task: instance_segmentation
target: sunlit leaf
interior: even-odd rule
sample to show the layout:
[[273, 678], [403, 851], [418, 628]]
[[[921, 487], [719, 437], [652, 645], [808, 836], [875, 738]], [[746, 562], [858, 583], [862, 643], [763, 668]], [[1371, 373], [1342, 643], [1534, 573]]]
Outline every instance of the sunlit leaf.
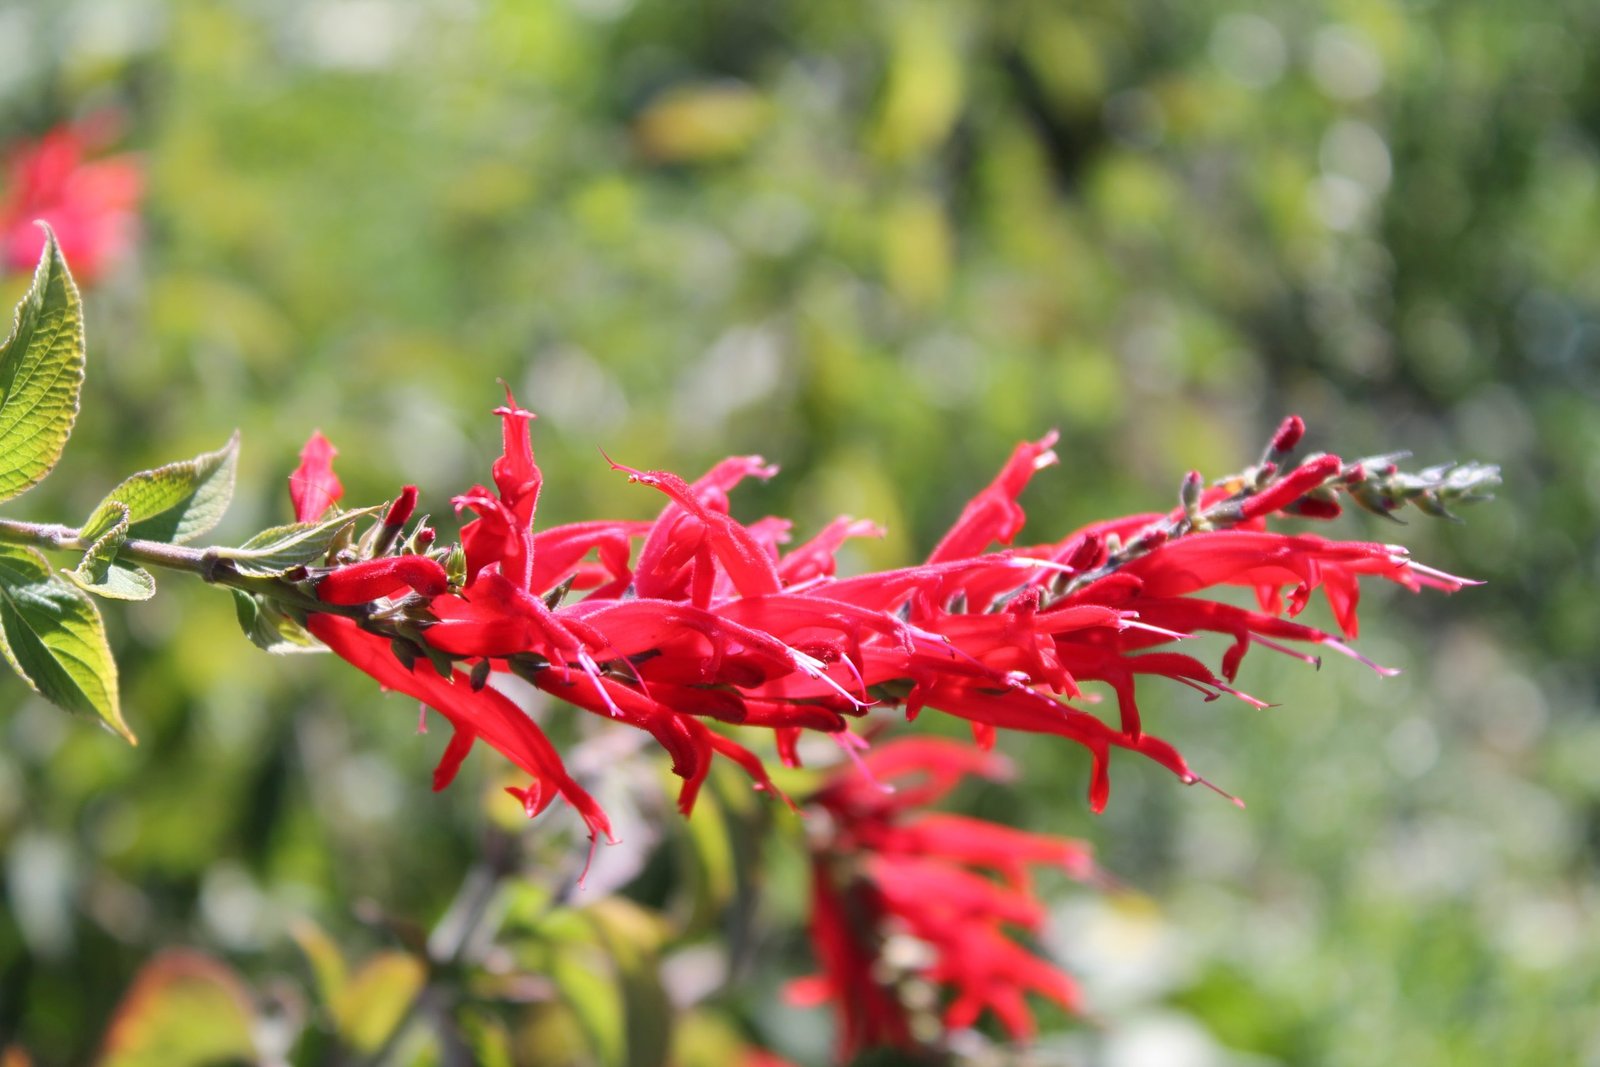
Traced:
[[71, 432], [76, 417], [85, 364], [84, 330], [79, 295], [53, 233], [46, 227], [46, 242], [31, 285], [16, 310], [12, 332], [0, 347], [0, 501], [14, 497], [41, 481], [54, 467]]
[[88, 595], [56, 574], [40, 552], [30, 547], [0, 544], [0, 652], [29, 685], [55, 704], [71, 712], [94, 715], [132, 743], [136, 740], [122, 718], [118, 698], [116, 665], [109, 650], [100, 613]]
[[240, 435], [236, 432], [222, 448], [185, 461], [176, 462], [130, 476], [108, 493], [82, 528], [85, 538], [96, 538], [114, 522], [118, 504], [126, 509], [130, 538], [179, 543], [187, 542], [213, 528], [227, 509], [233, 493]]
[[61, 572], [64, 577], [85, 591], [109, 599], [136, 601], [148, 599], [157, 591], [154, 577], [142, 568], [116, 562], [117, 553], [128, 538], [128, 508], [118, 502], [107, 510], [107, 523], [102, 523], [103, 532], [98, 534], [76, 569]]

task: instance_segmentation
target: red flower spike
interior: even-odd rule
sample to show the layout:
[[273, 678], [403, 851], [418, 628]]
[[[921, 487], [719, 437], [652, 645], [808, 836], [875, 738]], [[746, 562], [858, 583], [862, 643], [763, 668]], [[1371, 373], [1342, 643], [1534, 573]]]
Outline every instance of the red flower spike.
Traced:
[[290, 493], [297, 521], [304, 523], [317, 521], [342, 497], [343, 485], [333, 471], [332, 462], [338, 451], [320, 431], [315, 431], [300, 452], [300, 464], [289, 477]]
[[[535, 779], [517, 795], [533, 813], [565, 795], [595, 827], [603, 817], [571, 782], [536, 727], [530, 737], [485, 681], [491, 667], [510, 669], [572, 706], [649, 733], [671, 757], [686, 814], [717, 756], [742, 765], [758, 790], [776, 792], [755, 754], [720, 731], [770, 730], [780, 760], [798, 766], [801, 731], [831, 734], [855, 756], [846, 724], [872, 705], [901, 706], [909, 720], [927, 707], [968, 721], [977, 746], [888, 747], [866, 758], [867, 776], [838, 778], [819, 799], [881, 829], [856, 841], [882, 860], [934, 857], [1003, 881], [1004, 892], [911, 865], [908, 885], [944, 880], [944, 897], [1003, 922], [1023, 914], [1003, 902], [1025, 891], [1028, 863], [1058, 863], [1082, 874], [1087, 857], [996, 832], [987, 846], [977, 827], [957, 821], [912, 823], [901, 813], [937, 798], [964, 774], [1000, 772], [983, 748], [1003, 729], [1064, 737], [1090, 752], [1089, 805], [1098, 812], [1108, 800], [1110, 750], [1127, 749], [1153, 760], [1189, 784], [1206, 784], [1169, 744], [1143, 731], [1135, 683], [1138, 675], [1157, 674], [1214, 698], [1227, 693], [1261, 706], [1231, 684], [1250, 644], [1316, 660], [1290, 645], [1314, 645], [1356, 655], [1328, 633], [1279, 617], [1299, 612], [1320, 588], [1344, 634], [1356, 633], [1360, 577], [1372, 575], [1410, 588], [1458, 589], [1465, 581], [1414, 564], [1395, 546], [1272, 532], [1268, 519], [1324, 500], [1341, 468], [1335, 457], [1314, 458], [1239, 503], [1229, 528], [1193, 533], [1182, 521], [1188, 510], [1225, 504], [1232, 490], [1187, 478], [1179, 509], [1107, 520], [1035, 548], [990, 550], [1017, 539], [1025, 517], [1016, 499], [1037, 470], [1053, 461], [1052, 437], [1018, 446], [998, 477], [969, 504], [927, 564], [838, 579], [835, 556], [845, 538], [882, 532], [870, 524], [841, 518], [785, 556], [788, 522], [771, 516], [747, 527], [730, 517], [728, 493], [742, 480], [774, 473], [758, 456], [730, 457], [692, 483], [668, 473], [612, 466], [668, 497], [654, 522], [582, 522], [533, 533], [541, 478], [528, 437], [530, 415], [508, 396], [492, 483], [455, 498], [474, 518], [464, 526], [465, 588], [450, 590], [441, 566], [422, 556], [386, 556], [334, 570], [317, 587], [330, 606], [401, 596], [430, 648], [463, 662], [443, 680], [408, 640], [391, 645], [381, 611], [350, 634], [316, 614], [314, 631], [385, 685], [418, 695], [448, 715], [458, 731], [437, 771], [442, 785], [479, 736], [508, 754]], [[1028, 1024], [1025, 989], [1070, 1001], [1071, 989], [1045, 975], [997, 983], [950, 972], [952, 1018], [990, 1010], [1017, 1033]], [[315, 436], [295, 481], [297, 514], [319, 516], [337, 490], [328, 443]], [[1005, 941], [973, 934], [971, 970], [1026, 971]], [[1165, 646], [1202, 630], [1231, 637], [1219, 669]], [[1091, 680], [1109, 685], [1118, 699], [1115, 725], [1072, 704]], [[947, 920], [887, 889], [862, 899], [901, 909], [905, 927]], [[1228, 584], [1255, 590], [1259, 611], [1206, 600], [1195, 594]], [[918, 774], [887, 798], [874, 779], [904, 778], [887, 752], [915, 762]], [[386, 516], [392, 521], [413, 505], [409, 490]], [[1070, 583], [1109, 565], [1114, 571], [1079, 587]], [[1112, 556], [1112, 545], [1136, 546], [1142, 554]]]

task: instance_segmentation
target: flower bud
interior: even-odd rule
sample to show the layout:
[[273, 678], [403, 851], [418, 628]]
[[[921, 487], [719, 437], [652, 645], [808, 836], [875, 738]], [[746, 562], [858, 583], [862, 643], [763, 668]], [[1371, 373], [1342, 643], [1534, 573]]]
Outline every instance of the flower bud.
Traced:
[[392, 595], [407, 587], [422, 595], [432, 597], [444, 593], [448, 587], [445, 569], [435, 561], [423, 556], [401, 556], [368, 560], [343, 566], [326, 575], [316, 586], [317, 597], [326, 604], [353, 605], [365, 603]]
[[1302, 419], [1297, 415], [1291, 415], [1286, 418], [1276, 432], [1272, 440], [1271, 448], [1274, 453], [1285, 454], [1293, 450], [1303, 437], [1305, 430], [1305, 425]]

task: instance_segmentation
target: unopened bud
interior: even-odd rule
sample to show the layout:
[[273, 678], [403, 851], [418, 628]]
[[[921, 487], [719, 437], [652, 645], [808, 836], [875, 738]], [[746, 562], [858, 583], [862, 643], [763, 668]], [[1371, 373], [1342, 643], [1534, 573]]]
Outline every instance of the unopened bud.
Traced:
[[417, 487], [413, 485], [404, 486], [399, 495], [390, 506], [377, 530], [371, 554], [375, 556], [386, 555], [394, 544], [406, 523], [414, 512], [418, 497]]
[[405, 485], [399, 495], [391, 505], [384, 519], [384, 526], [401, 527], [409, 520], [413, 513], [418, 499], [418, 488], [414, 485]]
[[1203, 480], [1199, 471], [1191, 470], [1184, 478], [1180, 486], [1179, 500], [1181, 506], [1186, 514], [1192, 515], [1199, 508], [1203, 487]]
[[1274, 453], [1285, 454], [1293, 450], [1301, 440], [1305, 431], [1304, 421], [1297, 415], [1290, 415], [1285, 419], [1276, 432], [1271, 443], [1271, 448]]

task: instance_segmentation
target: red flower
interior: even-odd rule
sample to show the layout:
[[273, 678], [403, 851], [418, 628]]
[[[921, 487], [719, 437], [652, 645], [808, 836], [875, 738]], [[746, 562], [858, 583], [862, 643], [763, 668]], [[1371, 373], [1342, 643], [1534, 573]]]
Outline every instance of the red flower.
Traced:
[[593, 834], [611, 835], [608, 821], [596, 802], [568, 775], [556, 751], [535, 722], [510, 700], [490, 687], [474, 688], [468, 675], [458, 671], [444, 678], [424, 659], [403, 666], [385, 639], [363, 631], [351, 620], [327, 614], [311, 614], [307, 624], [309, 631], [338, 655], [375, 678], [384, 687], [406, 693], [446, 716], [455, 732], [434, 775], [434, 790], [444, 789], [454, 777], [475, 740], [482, 739], [532, 777], [528, 788], [510, 790], [524, 805], [530, 817], [543, 811], [559, 795], [577, 810]]
[[332, 462], [338, 451], [320, 431], [315, 431], [300, 452], [301, 463], [288, 479], [297, 522], [315, 522], [342, 497], [343, 485], [332, 470]]
[[946, 992], [941, 1026], [953, 1028], [972, 1026], [987, 1009], [1016, 1039], [1028, 1039], [1035, 1029], [1025, 994], [1038, 993], [1076, 1011], [1079, 993], [1070, 977], [1017, 943], [1011, 930], [1038, 932], [1046, 916], [1028, 881], [1031, 867], [1053, 865], [1082, 880], [1093, 874], [1088, 849], [1082, 842], [1034, 834], [962, 816], [921, 813], [968, 774], [1001, 777], [1007, 765], [996, 757], [948, 741], [919, 739], [890, 742], [865, 758], [863, 772], [841, 771], [811, 800], [827, 817], [814, 821], [811, 937], [823, 973], [791, 985], [791, 997], [803, 1003], [832, 1005], [838, 1020], [839, 1061], [844, 1062], [877, 1045], [917, 1051], [936, 1028], [918, 1025], [914, 981], [931, 983]]
[[137, 207], [143, 184], [141, 169], [132, 156], [114, 156], [90, 162], [84, 159], [104, 136], [89, 125], [55, 127], [36, 142], [13, 145], [6, 154], [3, 194], [0, 198], [0, 249], [7, 269], [29, 270], [40, 256], [44, 241], [43, 231], [33, 223], [40, 219], [51, 225], [78, 281], [88, 284], [131, 245], [138, 227]]
[[[415, 500], [405, 493], [364, 549], [369, 558], [318, 576], [317, 594], [332, 608], [383, 602], [354, 625], [378, 644], [343, 637], [335, 651], [362, 650], [361, 666], [384, 682], [382, 656], [409, 656], [401, 669], [414, 679], [418, 657], [440, 659], [448, 687], [512, 670], [571, 705], [649, 732], [671, 756], [686, 814], [716, 755], [735, 760], [762, 790], [773, 789], [759, 760], [729, 733], [769, 730], [780, 758], [795, 764], [802, 730], [839, 734], [871, 705], [902, 705], [911, 719], [927, 706], [968, 720], [981, 746], [1002, 729], [1065, 736], [1090, 750], [1090, 803], [1098, 811], [1109, 796], [1109, 752], [1122, 747], [1153, 759], [1187, 782], [1202, 781], [1171, 746], [1144, 731], [1136, 699], [1137, 675], [1163, 675], [1213, 697], [1227, 693], [1261, 706], [1231, 686], [1242, 657], [1252, 643], [1314, 660], [1286, 643], [1303, 643], [1355, 654], [1331, 634], [1282, 617], [1299, 613], [1320, 588], [1344, 636], [1355, 636], [1359, 579], [1372, 575], [1412, 588], [1459, 589], [1463, 581], [1413, 564], [1394, 546], [1271, 532], [1270, 515], [1332, 500], [1333, 484], [1351, 476], [1334, 457], [1317, 457], [1279, 476], [1277, 466], [1300, 433], [1297, 419], [1284, 424], [1261, 465], [1238, 482], [1203, 490], [1197, 475], [1186, 480], [1179, 509], [1099, 522], [1053, 543], [1007, 550], [1025, 522], [1017, 498], [1034, 473], [1054, 460], [1053, 437], [1019, 445], [999, 476], [973, 500], [925, 564], [881, 573], [836, 578], [835, 554], [846, 538], [879, 532], [872, 525], [842, 518], [784, 556], [789, 523], [773, 517], [746, 526], [729, 515], [729, 494], [743, 479], [775, 473], [757, 456], [732, 457], [691, 483], [670, 473], [611, 466], [667, 498], [653, 522], [590, 521], [533, 532], [542, 478], [527, 435], [531, 416], [508, 395], [492, 482], [455, 498], [458, 511], [469, 511], [455, 586], [425, 529], [402, 544], [401, 530]], [[330, 444], [315, 434], [291, 483], [298, 517], [318, 518], [339, 494]], [[1217, 672], [1192, 656], [1165, 647], [1201, 630], [1234, 638]], [[1114, 724], [1075, 704], [1085, 680], [1106, 683], [1118, 698]], [[1254, 589], [1258, 611], [1198, 597], [1205, 589], [1231, 585]], [[1015, 1019], [1012, 1007], [981, 1002]], [[401, 616], [409, 629], [384, 628]]]

